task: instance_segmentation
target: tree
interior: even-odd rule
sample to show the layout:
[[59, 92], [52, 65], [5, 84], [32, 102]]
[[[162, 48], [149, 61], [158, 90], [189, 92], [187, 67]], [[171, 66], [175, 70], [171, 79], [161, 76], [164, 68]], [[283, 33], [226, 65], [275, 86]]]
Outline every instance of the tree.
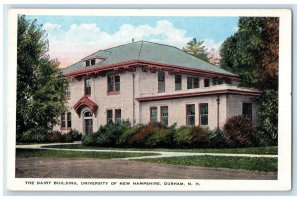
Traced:
[[206, 46], [203, 46], [204, 41], [197, 42], [197, 40], [196, 38], [192, 38], [194, 39], [187, 43], [186, 48], [183, 48], [183, 52], [184, 51], [204, 61], [209, 62], [207, 48], [204, 47]]
[[21, 139], [22, 135], [26, 132], [34, 133], [34, 130], [44, 131], [38, 134], [46, 134], [53, 126], [57, 122], [57, 118], [65, 109], [65, 99], [67, 86], [67, 82], [58, 68], [59, 64], [57, 60], [50, 60], [49, 56], [45, 53], [48, 51], [48, 43], [45, 32], [41, 28], [42, 26], [36, 24], [36, 20], [28, 21], [24, 15], [18, 17], [18, 27], [17, 50], [17, 122], [16, 126], [17, 130], [17, 141]]
[[263, 92], [261, 97], [258, 99], [259, 109], [260, 130], [263, 135], [268, 135], [273, 144], [277, 143], [278, 110], [278, 63], [279, 41], [279, 22], [278, 18], [248, 17], [240, 17], [238, 24], [238, 31], [232, 36], [226, 39], [222, 45], [220, 55], [221, 53], [221, 67], [238, 75], [241, 77], [241, 85], [244, 86], [254, 87], [259, 89]]

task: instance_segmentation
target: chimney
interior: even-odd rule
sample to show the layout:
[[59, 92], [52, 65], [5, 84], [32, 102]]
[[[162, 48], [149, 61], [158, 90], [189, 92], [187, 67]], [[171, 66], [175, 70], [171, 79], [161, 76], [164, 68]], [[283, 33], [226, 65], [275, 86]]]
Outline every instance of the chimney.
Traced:
[[132, 38], [132, 44], [134, 42], [134, 38]]

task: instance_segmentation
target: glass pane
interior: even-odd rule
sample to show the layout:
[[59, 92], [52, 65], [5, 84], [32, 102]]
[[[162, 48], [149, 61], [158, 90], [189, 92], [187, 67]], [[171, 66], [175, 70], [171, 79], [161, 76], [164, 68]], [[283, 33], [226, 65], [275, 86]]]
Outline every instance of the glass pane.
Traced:
[[112, 110], [107, 110], [107, 123], [113, 122], [113, 117], [112, 119], [113, 115]]
[[195, 124], [195, 116], [188, 116], [188, 121], [187, 125], [192, 126], [196, 125]]
[[209, 79], [205, 79], [204, 83], [204, 87], [209, 87], [210, 85], [210, 80]]
[[120, 76], [119, 75], [115, 75], [115, 82], [118, 82], [119, 84], [120, 80]]
[[195, 115], [195, 105], [187, 105], [187, 115]]
[[116, 109], [115, 112], [115, 117], [117, 118], [121, 118], [121, 109]]
[[208, 114], [208, 104], [200, 104], [200, 114]]
[[92, 113], [88, 111], [89, 112], [85, 112], [84, 114], [84, 117], [92, 117]]
[[113, 90], [113, 83], [109, 83], [108, 86], [108, 92], [112, 92]]
[[115, 82], [115, 91], [120, 91], [120, 82]]
[[193, 87], [193, 81], [192, 77], [187, 77], [187, 89], [192, 89]]
[[201, 125], [208, 125], [208, 115], [201, 115]]
[[193, 84], [194, 88], [199, 88], [199, 78], [195, 78], [194, 76], [193, 80]]

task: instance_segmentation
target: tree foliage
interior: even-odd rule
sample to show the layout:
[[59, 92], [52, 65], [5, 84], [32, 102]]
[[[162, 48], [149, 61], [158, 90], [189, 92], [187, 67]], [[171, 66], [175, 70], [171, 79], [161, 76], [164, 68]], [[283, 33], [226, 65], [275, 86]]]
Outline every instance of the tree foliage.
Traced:
[[259, 107], [260, 130], [265, 134], [268, 134], [276, 144], [277, 138], [278, 114], [278, 62], [279, 54], [278, 56], [279, 48], [279, 18], [259, 17], [240, 17], [238, 24], [238, 31], [232, 36], [226, 39], [222, 46], [220, 54], [221, 54], [221, 66], [225, 69], [239, 75], [241, 79], [241, 86], [255, 87], [263, 91], [262, 97], [258, 99]]
[[204, 41], [202, 41], [198, 42], [196, 38], [193, 38], [193, 40], [189, 41], [184, 49], [182, 50], [204, 61], [209, 62], [208, 54], [209, 54], [206, 47], [203, 45]]
[[17, 140], [26, 132], [35, 132], [34, 129], [44, 130], [44, 134], [51, 130], [56, 121], [57, 117], [65, 110], [65, 99], [67, 84], [67, 82], [58, 68], [59, 64], [57, 60], [50, 60], [49, 56], [45, 53], [48, 51], [48, 41], [46, 38], [46, 33], [41, 29], [41, 25], [37, 25], [36, 20], [32, 21], [27, 20], [25, 16], [18, 16], [18, 23], [17, 54], [17, 136]]

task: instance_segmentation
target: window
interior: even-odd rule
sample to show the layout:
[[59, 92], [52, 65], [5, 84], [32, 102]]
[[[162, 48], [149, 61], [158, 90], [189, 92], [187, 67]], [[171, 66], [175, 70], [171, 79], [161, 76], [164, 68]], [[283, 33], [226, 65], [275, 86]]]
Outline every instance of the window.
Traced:
[[204, 104], [200, 104], [200, 125], [208, 125], [208, 104], [206, 103], [202, 103]]
[[88, 59], [87, 61], [85, 61], [86, 65], [87, 66], [85, 67], [90, 66], [90, 61]]
[[189, 126], [194, 126], [195, 124], [195, 105], [193, 104], [189, 104], [191, 105], [187, 105], [186, 108], [187, 124]]
[[109, 94], [111, 92], [116, 92], [120, 91], [120, 76], [118, 75], [108, 75], [108, 90]]
[[252, 103], [243, 103], [242, 112], [243, 116], [248, 120], [251, 122], [252, 122]]
[[66, 93], [67, 99], [70, 99], [71, 95], [70, 88], [68, 85]]
[[84, 114], [85, 119], [87, 117], [92, 117], [93, 116], [92, 112], [88, 111], [87, 110]]
[[107, 123], [113, 123], [113, 111], [111, 110], [107, 110]]
[[93, 59], [91, 61], [91, 65], [95, 65], [96, 61], [97, 60]]
[[87, 79], [85, 79], [85, 95], [91, 95], [91, 79], [89, 78]]
[[64, 112], [61, 116], [61, 127], [62, 129], [66, 127], [66, 123], [65, 114]]
[[180, 75], [175, 75], [175, 90], [181, 90], [182, 88], [182, 76]]
[[166, 106], [162, 106], [161, 109], [161, 123], [166, 126], [168, 126], [168, 107]]
[[71, 112], [68, 112], [67, 115], [67, 128], [71, 128], [72, 127], [71, 120]]
[[210, 85], [210, 80], [209, 79], [205, 79], [204, 82], [204, 87], [209, 87]]
[[121, 124], [121, 109], [116, 109], [115, 112], [115, 123], [117, 124]]
[[197, 77], [187, 77], [187, 89], [190, 89], [199, 88], [199, 78]]
[[151, 107], [150, 110], [150, 122], [157, 122], [157, 107]]
[[161, 71], [158, 71], [158, 92], [165, 92], [165, 72]]
[[219, 85], [223, 84], [223, 80], [221, 79], [214, 79], [213, 81], [213, 85]]

